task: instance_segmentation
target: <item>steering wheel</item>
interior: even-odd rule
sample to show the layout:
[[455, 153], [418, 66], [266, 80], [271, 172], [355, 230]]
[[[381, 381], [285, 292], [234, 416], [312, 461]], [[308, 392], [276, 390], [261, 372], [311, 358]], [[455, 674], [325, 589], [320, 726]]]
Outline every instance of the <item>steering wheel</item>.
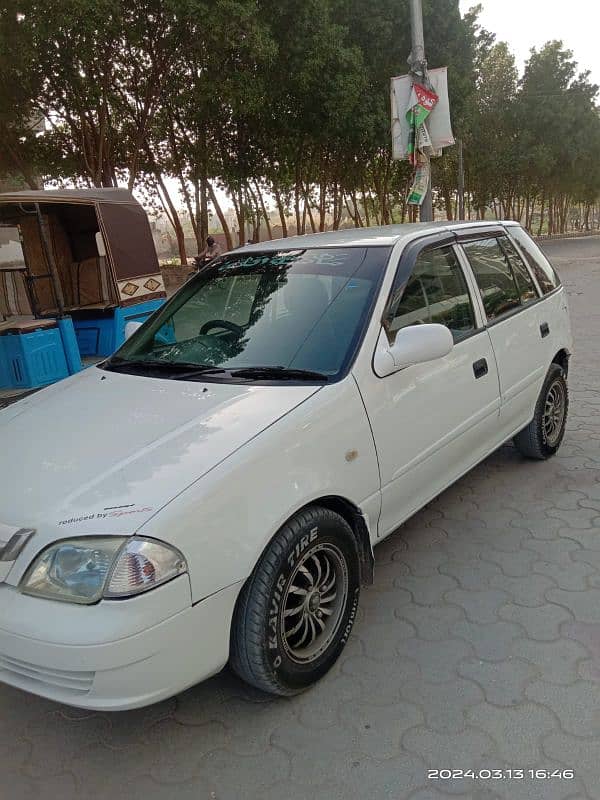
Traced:
[[202, 325], [199, 331], [199, 335], [203, 335], [214, 328], [222, 328], [230, 331], [238, 335], [243, 334], [243, 327], [226, 320], [216, 319], [214, 320], [210, 320]]

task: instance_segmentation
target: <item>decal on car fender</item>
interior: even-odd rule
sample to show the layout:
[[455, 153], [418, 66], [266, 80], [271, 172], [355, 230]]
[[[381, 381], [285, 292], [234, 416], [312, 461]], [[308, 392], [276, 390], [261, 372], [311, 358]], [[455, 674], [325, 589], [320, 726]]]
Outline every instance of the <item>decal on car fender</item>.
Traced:
[[107, 508], [100, 512], [94, 512], [87, 514], [58, 521], [58, 525], [63, 526], [81, 523], [93, 520], [99, 520], [122, 517], [127, 515], [145, 513], [153, 511], [152, 507], [119, 506], [121, 507], [115, 507]]

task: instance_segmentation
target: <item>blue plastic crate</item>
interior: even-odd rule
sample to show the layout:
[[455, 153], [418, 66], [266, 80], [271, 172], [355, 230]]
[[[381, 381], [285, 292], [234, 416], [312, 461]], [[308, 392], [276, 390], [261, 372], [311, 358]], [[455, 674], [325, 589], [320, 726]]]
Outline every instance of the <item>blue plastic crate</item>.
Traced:
[[78, 346], [81, 356], [109, 356], [114, 350], [114, 331], [115, 325], [114, 310], [103, 317], [77, 318], [73, 320]]
[[3, 343], [3, 337], [0, 336], [0, 389], [10, 388], [10, 375], [8, 367], [8, 355], [5, 353], [5, 349]]
[[84, 311], [79, 312], [73, 321], [79, 349], [82, 356], [109, 356], [122, 345], [125, 340], [125, 325], [130, 321], [138, 321], [143, 322], [157, 309], [164, 303], [164, 299], [156, 299], [123, 308], [119, 307], [106, 312], [90, 312], [88, 317]]
[[8, 333], [0, 336], [0, 384], [6, 388], [38, 388], [62, 379], [70, 375], [59, 328], [51, 328], [22, 333]]
[[115, 350], [123, 344], [125, 340], [125, 327], [127, 323], [131, 321], [144, 322], [158, 309], [164, 304], [165, 299], [155, 299], [132, 306], [116, 309], [115, 342]]

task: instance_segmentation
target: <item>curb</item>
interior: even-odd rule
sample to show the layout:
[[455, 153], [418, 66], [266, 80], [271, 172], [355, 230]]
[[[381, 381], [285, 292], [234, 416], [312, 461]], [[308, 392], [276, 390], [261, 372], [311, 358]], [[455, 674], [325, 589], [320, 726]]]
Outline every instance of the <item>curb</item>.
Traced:
[[583, 232], [573, 231], [564, 233], [552, 234], [545, 234], [538, 236], [532, 236], [535, 242], [540, 242], [564, 239], [572, 239], [587, 238], [595, 236], [600, 236], [600, 230], [596, 230], [594, 231], [589, 231]]

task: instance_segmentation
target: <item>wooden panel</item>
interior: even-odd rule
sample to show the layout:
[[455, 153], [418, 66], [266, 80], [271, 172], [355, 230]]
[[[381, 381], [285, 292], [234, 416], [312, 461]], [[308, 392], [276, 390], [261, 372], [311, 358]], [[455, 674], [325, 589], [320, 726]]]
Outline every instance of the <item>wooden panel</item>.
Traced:
[[71, 249], [67, 235], [59, 218], [54, 213], [48, 214], [49, 226], [54, 257], [59, 275], [62, 288], [65, 306], [71, 305], [77, 302], [75, 292], [75, 268]]
[[[49, 273], [49, 268], [45, 256], [41, 240], [37, 217], [21, 217], [20, 226], [23, 237], [23, 249], [30, 274], [34, 277]], [[50, 279], [43, 279], [34, 281], [32, 290], [34, 294], [39, 311], [43, 313], [56, 307], [56, 302]]]
[[28, 315], [33, 313], [30, 304], [24, 278], [24, 273], [20, 271], [6, 272], [0, 270], [0, 314], [4, 317], [11, 317], [21, 315]]

